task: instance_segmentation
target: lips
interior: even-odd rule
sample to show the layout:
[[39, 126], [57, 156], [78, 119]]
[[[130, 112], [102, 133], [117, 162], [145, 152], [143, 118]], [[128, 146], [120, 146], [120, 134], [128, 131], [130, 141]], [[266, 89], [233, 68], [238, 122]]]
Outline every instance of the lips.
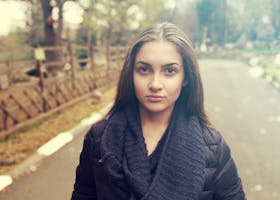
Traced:
[[158, 102], [162, 101], [164, 97], [163, 96], [153, 95], [149, 95], [147, 96], [146, 96], [148, 101], [153, 102]]

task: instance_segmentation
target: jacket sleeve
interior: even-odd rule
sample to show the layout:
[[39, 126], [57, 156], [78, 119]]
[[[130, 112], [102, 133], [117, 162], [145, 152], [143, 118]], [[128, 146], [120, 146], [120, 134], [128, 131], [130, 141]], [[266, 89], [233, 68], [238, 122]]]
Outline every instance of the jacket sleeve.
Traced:
[[76, 170], [76, 177], [74, 185], [74, 191], [73, 189], [71, 200], [95, 200], [97, 199], [96, 194], [94, 175], [93, 168], [93, 164], [94, 160], [93, 155], [93, 140], [92, 135], [90, 130], [85, 137], [81, 154], [80, 155], [80, 160]]
[[215, 200], [244, 200], [246, 199], [245, 195], [240, 178], [239, 178], [236, 166], [231, 156], [230, 149], [221, 136], [217, 149], [218, 161], [218, 163], [217, 170], [215, 174], [214, 181], [214, 192]]

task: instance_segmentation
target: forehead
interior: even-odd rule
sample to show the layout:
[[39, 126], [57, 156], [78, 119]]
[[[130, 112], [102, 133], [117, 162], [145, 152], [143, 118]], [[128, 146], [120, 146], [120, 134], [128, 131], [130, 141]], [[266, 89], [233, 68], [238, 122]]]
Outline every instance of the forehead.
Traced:
[[179, 52], [174, 44], [168, 41], [162, 40], [155, 40], [157, 41], [153, 41], [145, 43], [140, 49], [136, 55], [135, 62], [140, 61], [144, 61], [153, 64], [153, 63], [157, 64], [157, 63], [161, 64], [165, 64], [169, 62], [176, 62], [179, 64], [183, 63], [182, 62], [182, 58]]

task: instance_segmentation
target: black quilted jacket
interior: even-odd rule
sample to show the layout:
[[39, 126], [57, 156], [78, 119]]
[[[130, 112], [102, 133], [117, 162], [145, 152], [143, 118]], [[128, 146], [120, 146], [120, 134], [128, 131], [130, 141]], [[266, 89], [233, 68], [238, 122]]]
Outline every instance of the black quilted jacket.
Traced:
[[[235, 164], [230, 154], [230, 149], [221, 136], [221, 135], [212, 129], [204, 128], [203, 134], [205, 143], [204, 150], [206, 161], [205, 175], [204, 188], [200, 195], [198, 200], [242, 200], [246, 199], [242, 186], [241, 180], [238, 176]], [[80, 162], [76, 171], [76, 178], [74, 188], [72, 195], [72, 200], [120, 200], [117, 194], [112, 191], [114, 191], [107, 177], [105, 170], [99, 162], [100, 149], [99, 149], [102, 132], [105, 121], [96, 125], [95, 124], [87, 134], [84, 141], [83, 149], [80, 156]]]

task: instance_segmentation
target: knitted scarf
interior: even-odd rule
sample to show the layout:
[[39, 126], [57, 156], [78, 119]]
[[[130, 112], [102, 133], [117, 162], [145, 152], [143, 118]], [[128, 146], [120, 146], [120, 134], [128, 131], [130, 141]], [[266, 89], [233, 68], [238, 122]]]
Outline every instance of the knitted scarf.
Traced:
[[139, 200], [153, 200], [157, 199], [164, 200], [169, 200], [173, 199], [180, 200], [193, 200], [198, 199], [198, 195], [203, 190], [204, 178], [205, 158], [202, 152], [203, 145], [202, 130], [196, 117], [185, 117], [184, 113], [175, 107], [170, 122], [166, 137], [163, 146], [156, 171], [152, 179], [150, 165], [148, 158], [146, 146], [142, 132], [140, 123], [139, 112], [137, 106], [129, 106], [125, 109], [120, 111], [114, 112], [108, 120], [101, 139], [101, 155], [105, 169], [114, 188], [120, 199]]

